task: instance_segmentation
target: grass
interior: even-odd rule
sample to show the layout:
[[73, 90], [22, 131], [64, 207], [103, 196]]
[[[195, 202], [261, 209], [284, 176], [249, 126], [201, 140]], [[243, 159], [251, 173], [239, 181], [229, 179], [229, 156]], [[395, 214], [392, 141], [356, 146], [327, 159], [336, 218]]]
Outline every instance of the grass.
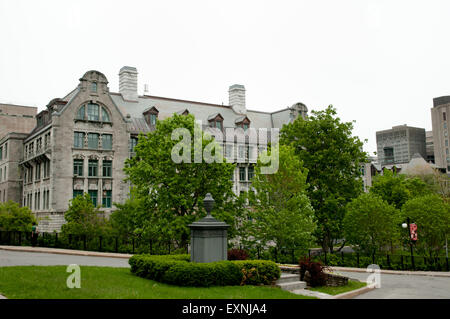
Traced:
[[346, 286], [334, 287], [327, 287], [323, 286], [319, 287], [309, 288], [309, 290], [316, 291], [324, 293], [331, 295], [337, 295], [343, 293], [361, 288], [366, 286], [366, 283], [353, 280], [349, 280], [347, 285]]
[[132, 274], [128, 268], [81, 266], [81, 288], [68, 289], [66, 285], [67, 278], [71, 274], [66, 272], [66, 266], [16, 266], [14, 267], [0, 267], [0, 293], [11, 299], [312, 299], [304, 296], [293, 294], [276, 287], [250, 286], [231, 286], [202, 288], [173, 286], [138, 277]]

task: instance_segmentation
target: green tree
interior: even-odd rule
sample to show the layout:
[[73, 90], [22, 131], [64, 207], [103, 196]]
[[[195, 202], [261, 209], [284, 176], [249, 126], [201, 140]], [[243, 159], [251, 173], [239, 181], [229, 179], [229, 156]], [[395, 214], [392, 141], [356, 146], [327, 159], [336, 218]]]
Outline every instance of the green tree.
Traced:
[[252, 186], [256, 192], [249, 192], [250, 205], [249, 220], [245, 228], [249, 230], [248, 234], [257, 245], [265, 246], [270, 242], [274, 243], [278, 249], [283, 247], [301, 249], [304, 253], [313, 243], [312, 233], [316, 227], [314, 220], [314, 212], [306, 193], [306, 181], [308, 170], [303, 167], [301, 161], [296, 157], [294, 148], [282, 144], [279, 148], [279, 170], [274, 174], [261, 174], [261, 167], [266, 165], [261, 163], [260, 157], [255, 168], [255, 175], [252, 181]]
[[401, 209], [404, 203], [410, 199], [432, 193], [432, 188], [419, 178], [415, 177], [411, 178], [406, 176], [406, 175], [394, 173], [388, 169], [384, 169], [383, 175], [377, 175], [374, 179], [372, 186], [370, 189], [370, 193], [375, 194], [379, 196], [397, 209]]
[[352, 200], [347, 206], [347, 212], [343, 222], [343, 227], [346, 240], [349, 244], [357, 245], [359, 250], [367, 254], [374, 254], [386, 247], [398, 241], [400, 234], [400, 216], [399, 211], [385, 201], [380, 197], [374, 194], [364, 193], [357, 198]]
[[304, 167], [308, 169], [307, 183], [309, 184], [308, 196], [314, 209], [318, 227], [315, 234], [323, 249], [332, 251], [336, 240], [342, 238], [342, 221], [344, 217], [346, 204], [362, 192], [362, 187], [360, 163], [367, 161], [367, 154], [362, 151], [363, 144], [358, 137], [352, 136], [353, 122], [342, 122], [336, 115], [336, 110], [330, 105], [325, 111], [311, 111], [312, 115], [306, 120], [301, 117], [297, 118], [294, 122], [284, 126], [281, 131], [281, 144], [294, 146], [297, 157], [302, 161]]
[[[151, 215], [149, 219], [155, 232], [168, 239], [175, 240], [182, 248], [188, 243], [189, 233], [188, 225], [206, 214], [203, 208], [203, 199], [207, 193], [211, 193], [215, 201], [215, 208], [211, 214], [232, 225], [230, 232], [231, 238], [235, 233], [235, 215], [243, 209], [238, 205], [243, 203], [236, 199], [232, 189], [233, 183], [230, 178], [235, 168], [235, 164], [214, 161], [209, 164], [202, 154], [209, 153], [220, 158], [221, 151], [220, 146], [202, 131], [192, 115], [175, 115], [162, 121], [158, 121], [155, 130], [145, 135], [141, 134], [135, 149], [136, 156], [126, 161], [124, 169], [135, 190], [135, 196], [141, 199], [145, 208]], [[176, 129], [184, 129], [189, 136], [189, 140], [182, 136], [171, 138]], [[173, 160], [173, 149], [175, 154], [181, 156], [186, 156], [186, 161], [177, 162]], [[200, 162], [196, 162], [196, 158], [200, 158]]]
[[450, 233], [450, 205], [444, 202], [442, 198], [435, 194], [427, 195], [426, 196], [418, 197], [409, 200], [402, 206], [402, 215], [404, 223], [409, 216], [411, 223], [415, 223], [417, 226], [418, 239], [415, 245], [419, 252], [429, 255], [430, 257], [437, 256], [445, 244], [445, 239], [449, 237]]
[[36, 220], [30, 209], [27, 207], [20, 207], [18, 203], [11, 201], [9, 201], [4, 203], [0, 203], [0, 230], [7, 231], [14, 231], [31, 232], [32, 223], [37, 221]]
[[65, 234], [84, 235], [101, 235], [108, 231], [108, 223], [99, 208], [95, 207], [88, 193], [84, 193], [83, 195], [79, 195], [70, 201], [68, 209], [64, 216], [67, 222], [66, 224], [62, 225], [61, 231]]

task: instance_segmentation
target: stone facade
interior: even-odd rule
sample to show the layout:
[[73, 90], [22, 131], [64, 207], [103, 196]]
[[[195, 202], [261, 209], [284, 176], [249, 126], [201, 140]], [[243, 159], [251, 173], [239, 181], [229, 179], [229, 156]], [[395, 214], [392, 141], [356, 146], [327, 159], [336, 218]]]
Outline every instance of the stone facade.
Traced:
[[22, 158], [23, 140], [26, 138], [27, 134], [21, 133], [9, 133], [0, 139], [0, 202], [6, 202], [10, 200], [21, 203], [22, 193], [22, 173], [20, 167], [18, 165]]
[[33, 107], [0, 103], [0, 139], [6, 134], [14, 132], [19, 133], [28, 133], [32, 131], [36, 124], [36, 120], [35, 117], [37, 113], [37, 107]]
[[[75, 89], [64, 97], [54, 99], [48, 104], [46, 109], [36, 116], [37, 125], [23, 141], [23, 155], [19, 166], [23, 173], [23, 186], [21, 203], [31, 208], [38, 218], [41, 231], [58, 231], [64, 222], [64, 213], [73, 197], [84, 192], [89, 193], [97, 205], [102, 206], [101, 210], [108, 216], [113, 210], [113, 202], [123, 203], [129, 194], [129, 185], [124, 180], [125, 176], [123, 169], [125, 160], [132, 156], [139, 132], [149, 132], [155, 128], [156, 120], [162, 120], [175, 114], [192, 114], [203, 123], [203, 129], [213, 133], [228, 128], [233, 128], [237, 136], [243, 135], [243, 143], [238, 138], [232, 142], [223, 144], [224, 150], [234, 151], [237, 156], [237, 166], [233, 177], [234, 185], [233, 191], [237, 194], [251, 189], [250, 180], [258, 153], [264, 149], [250, 143], [248, 137], [248, 128], [279, 129], [299, 116], [307, 117], [307, 108], [302, 102], [273, 113], [247, 110], [245, 103], [245, 88], [241, 85], [230, 86], [230, 101], [237, 105], [221, 105], [146, 95], [137, 95], [137, 69], [130, 67], [123, 67], [119, 73], [119, 93], [110, 93], [106, 77], [98, 71], [90, 71], [86, 72]], [[225, 151], [225, 157], [229, 158], [229, 154]]]
[[449, 133], [448, 124], [448, 118], [450, 110], [450, 96], [441, 96], [443, 97], [433, 98], [433, 108], [431, 109], [432, 127], [433, 142], [434, 152], [434, 157], [435, 163], [437, 167], [443, 169], [448, 173], [450, 173], [450, 153], [449, 140], [448, 131]]

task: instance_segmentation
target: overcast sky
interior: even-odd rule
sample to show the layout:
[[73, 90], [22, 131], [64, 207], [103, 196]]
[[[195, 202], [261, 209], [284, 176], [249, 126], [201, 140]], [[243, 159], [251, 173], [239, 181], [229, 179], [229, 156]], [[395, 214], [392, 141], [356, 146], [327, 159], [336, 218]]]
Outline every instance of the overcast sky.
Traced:
[[78, 79], [88, 70], [95, 69], [107, 75], [111, 92], [118, 92], [118, 71], [124, 64], [138, 68], [139, 94], [143, 93], [144, 83], [149, 84], [149, 94], [198, 101], [228, 104], [228, 86], [236, 83], [245, 85], [247, 108], [253, 110], [274, 111], [302, 101], [311, 110], [322, 110], [331, 103], [336, 107], [339, 115], [345, 121], [356, 120], [354, 134], [367, 141], [365, 151], [376, 151], [375, 131], [406, 124], [431, 130], [432, 97], [450, 95], [450, 1], [366, 1], [362, 0], [296, 1], [193, 1], [94, 1], [32, 1], [0, 0], [0, 102], [37, 106], [41, 111], [52, 98], [62, 97], [78, 85]]

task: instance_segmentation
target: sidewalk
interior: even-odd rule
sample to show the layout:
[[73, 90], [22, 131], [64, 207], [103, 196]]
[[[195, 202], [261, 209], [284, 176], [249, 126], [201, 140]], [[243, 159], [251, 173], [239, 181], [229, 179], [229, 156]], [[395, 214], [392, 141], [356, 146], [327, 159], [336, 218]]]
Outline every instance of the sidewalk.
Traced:
[[[402, 275], [411, 275], [424, 276], [441, 277], [445, 277], [450, 278], [450, 272], [446, 272], [444, 271], [440, 272], [432, 271], [409, 271], [387, 270], [382, 270], [381, 268], [380, 272], [381, 274]], [[331, 271], [353, 272], [357, 272], [368, 273], [366, 268], [362, 268], [340, 267], [329, 267]], [[298, 270], [298, 265], [285, 265], [279, 267], [284, 271], [294, 271]]]
[[114, 253], [100, 252], [89, 251], [75, 250], [65, 249], [51, 248], [41, 247], [19, 246], [8, 246], [0, 245], [0, 250], [15, 251], [23, 252], [46, 253], [58, 254], [75, 255], [81, 256], [104, 257], [123, 258], [127, 259], [134, 255], [131, 254]]

